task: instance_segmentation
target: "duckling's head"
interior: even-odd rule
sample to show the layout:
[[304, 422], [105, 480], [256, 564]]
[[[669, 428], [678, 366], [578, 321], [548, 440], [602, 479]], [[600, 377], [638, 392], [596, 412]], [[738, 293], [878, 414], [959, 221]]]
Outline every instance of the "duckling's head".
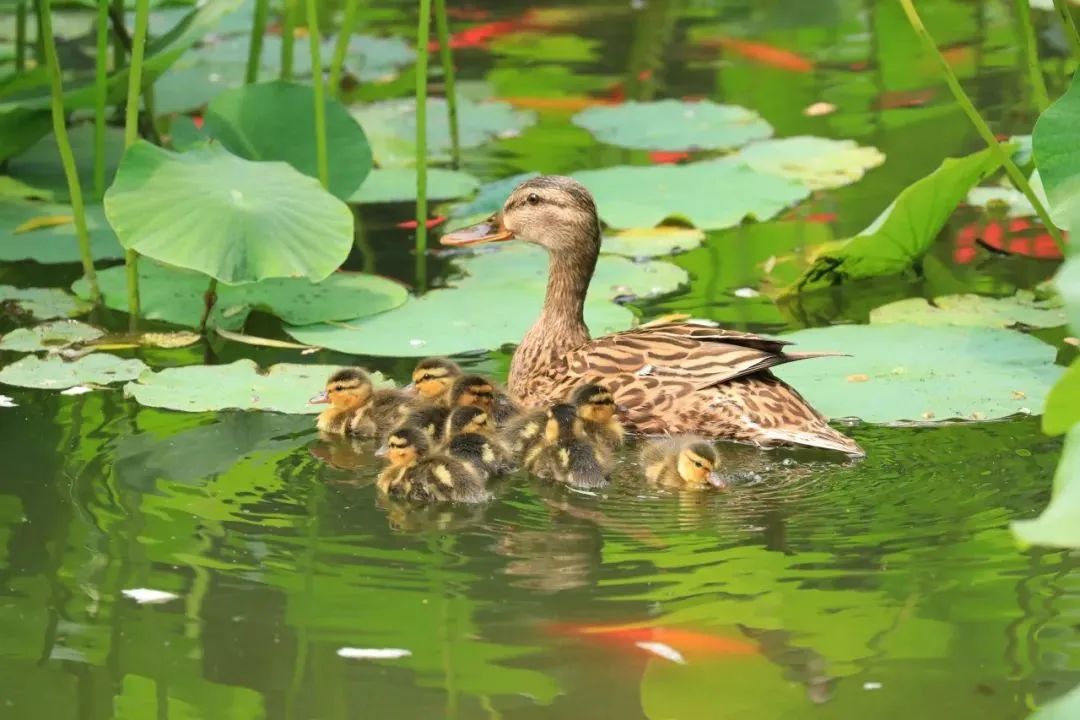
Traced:
[[376, 456], [385, 457], [390, 466], [403, 467], [413, 465], [426, 455], [430, 448], [428, 437], [422, 430], [411, 426], [401, 426], [391, 432], [388, 436], [384, 445], [376, 451]]
[[344, 410], [351, 410], [364, 406], [369, 400], [373, 391], [373, 387], [370, 379], [366, 372], [357, 368], [347, 368], [338, 371], [331, 375], [327, 381], [323, 392], [308, 401], [312, 404], [330, 403], [335, 409]]
[[418, 363], [412, 374], [412, 386], [419, 395], [430, 401], [435, 402], [441, 400], [448, 393], [455, 378], [461, 376], [462, 372], [457, 364], [445, 358], [427, 358]]
[[600, 241], [600, 228], [594, 199], [587, 189], [576, 180], [563, 176], [540, 176], [521, 183], [509, 196], [501, 210], [482, 223], [444, 235], [440, 241], [445, 245], [458, 246], [509, 240], [516, 238], [540, 245], [553, 253], [577, 253], [586, 252], [594, 255], [598, 252]]
[[569, 402], [577, 408], [578, 415], [585, 421], [606, 424], [612, 421], [615, 411], [615, 403], [612, 394], [602, 386], [594, 383], [590, 383], [578, 387], [571, 395]]
[[574, 438], [581, 438], [584, 433], [581, 420], [575, 406], [567, 403], [552, 405], [547, 412], [547, 418], [544, 431], [545, 439], [548, 443], [554, 443]]
[[476, 406], [490, 412], [494, 404], [495, 388], [491, 381], [479, 375], [464, 375], [455, 380], [450, 390], [450, 406]]
[[446, 431], [448, 437], [452, 437], [466, 433], [489, 434], [494, 430], [492, 421], [487, 411], [480, 407], [474, 406], [462, 406], [454, 409], [447, 418]]
[[703, 441], [694, 441], [683, 446], [679, 452], [676, 463], [677, 471], [682, 480], [693, 485], [700, 486], [709, 485], [720, 488], [725, 487], [726, 483], [717, 471], [719, 460], [715, 447], [710, 443]]

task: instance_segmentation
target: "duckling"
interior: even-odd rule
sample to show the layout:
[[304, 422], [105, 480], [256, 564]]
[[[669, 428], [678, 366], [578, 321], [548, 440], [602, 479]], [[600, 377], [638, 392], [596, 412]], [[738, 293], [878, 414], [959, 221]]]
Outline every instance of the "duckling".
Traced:
[[576, 407], [578, 415], [582, 421], [585, 434], [592, 441], [613, 450], [623, 446], [625, 433], [621, 424], [615, 417], [615, 404], [612, 394], [602, 386], [594, 383], [580, 385], [571, 395], [568, 402]]
[[527, 467], [538, 476], [554, 480], [577, 488], [593, 489], [605, 486], [613, 465], [613, 456], [610, 450], [589, 440], [575, 406], [570, 404], [558, 404], [550, 407], [546, 414], [543, 445], [526, 458]]
[[460, 367], [452, 361], [444, 358], [427, 358], [419, 362], [412, 373], [412, 382], [409, 388], [413, 390], [422, 398], [431, 403], [442, 406], [448, 406], [450, 389], [455, 379], [463, 375]]
[[503, 475], [516, 469], [510, 452], [497, 436], [489, 415], [485, 410], [474, 406], [462, 406], [454, 409], [450, 414], [445, 427], [444, 443], [447, 453], [470, 464], [487, 477]]
[[326, 383], [325, 390], [308, 401], [312, 404], [328, 403], [332, 406], [319, 415], [317, 422], [318, 429], [329, 434], [348, 434], [362, 436], [378, 435], [399, 423], [415, 405], [415, 399], [401, 391], [390, 389], [375, 390], [367, 373], [360, 368], [346, 368], [333, 373]]
[[678, 436], [649, 442], [642, 450], [641, 459], [647, 481], [666, 487], [687, 488], [726, 487], [727, 483], [717, 471], [719, 464], [719, 456], [713, 444], [698, 437], [688, 436]]
[[441, 405], [427, 403], [412, 411], [407, 417], [402, 424], [412, 426], [422, 430], [433, 444], [443, 440], [447, 420], [450, 414], [450, 408]]
[[479, 375], [464, 375], [457, 378], [452, 385], [449, 393], [450, 399], [449, 403], [451, 407], [464, 406], [477, 406], [489, 412], [496, 426], [501, 427], [521, 412], [518, 406], [504, 393], [500, 390], [488, 379]]
[[470, 503], [481, 502], [489, 498], [482, 475], [466, 462], [452, 456], [431, 452], [431, 445], [422, 429], [406, 426], [399, 426], [388, 435], [386, 443], [376, 454], [386, 456], [388, 465], [377, 479], [377, 487], [381, 492], [419, 502], [459, 502]]
[[501, 441], [518, 465], [522, 465], [527, 457], [532, 457], [544, 444], [544, 429], [548, 418], [545, 410], [533, 410], [519, 415], [513, 418], [504, 426], [500, 432]]

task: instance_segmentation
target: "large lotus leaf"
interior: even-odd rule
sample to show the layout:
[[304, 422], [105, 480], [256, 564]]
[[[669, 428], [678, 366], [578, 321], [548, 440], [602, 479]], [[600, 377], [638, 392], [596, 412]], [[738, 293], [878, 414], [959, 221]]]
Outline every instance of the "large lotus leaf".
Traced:
[[[518, 246], [465, 259], [460, 263], [469, 276], [459, 281], [456, 288], [436, 290], [410, 300], [399, 309], [374, 317], [341, 323], [287, 328], [289, 334], [303, 342], [349, 353], [406, 357], [462, 353], [471, 350], [499, 348], [503, 344], [519, 342], [538, 316], [543, 303], [547, 274], [545, 252], [533, 246]], [[585, 306], [586, 321], [594, 334], [599, 335], [631, 327], [635, 318], [629, 310], [610, 301], [617, 297], [631, 295], [652, 295], [670, 291], [687, 281], [685, 271], [664, 262], [635, 263], [620, 257], [606, 256], [600, 258]]]
[[[48, 190], [63, 198], [68, 198], [68, 187], [54, 134], [49, 133], [16, 157], [12, 158], [8, 166], [8, 172], [19, 180], [31, 186]], [[81, 123], [70, 128], [68, 133], [84, 197], [91, 198], [93, 186], [93, 168], [95, 155], [94, 140], [94, 128], [92, 123]], [[105, 136], [105, 176], [107, 182], [113, 177], [124, 151], [123, 130], [108, 125]]]
[[793, 289], [800, 291], [837, 284], [846, 281], [899, 273], [909, 269], [927, 252], [951, 214], [971, 189], [1001, 165], [992, 148], [958, 159], [948, 158], [932, 173], [905, 188], [896, 199], [871, 225], [858, 235], [821, 252], [815, 262], [794, 285]]
[[698, 229], [670, 226], [659, 226], [651, 228], [638, 228], [622, 230], [607, 234], [602, 239], [601, 252], [626, 256], [631, 258], [660, 256], [695, 249], [705, 240], [705, 233]]
[[870, 322], [874, 324], [907, 323], [918, 325], [934, 325], [984, 327], [1007, 327], [1018, 324], [1034, 327], [1054, 327], [1066, 324], [1066, 316], [1060, 300], [1038, 301], [1030, 291], [1020, 291], [1016, 295], [1006, 298], [993, 298], [970, 294], [951, 295], [935, 298], [932, 304], [924, 298], [910, 298], [894, 302], [874, 309], [870, 314]]
[[[205, 133], [223, 143], [232, 153], [249, 160], [286, 162], [307, 176], [318, 176], [315, 137], [314, 92], [311, 86], [277, 81], [244, 86], [223, 92], [210, 102], [205, 117]], [[329, 191], [344, 200], [359, 188], [372, 168], [372, 155], [364, 132], [342, 104], [334, 98], [324, 100], [325, 123], [329, 171]]]
[[[293, 326], [347, 319], [384, 312], [405, 303], [407, 292], [400, 284], [375, 275], [338, 271], [318, 284], [302, 278], [278, 278], [237, 286], [219, 285], [217, 303], [211, 317], [211, 325], [225, 329], [240, 329], [253, 309], [273, 314]], [[165, 321], [189, 327], [198, 327], [203, 310], [203, 298], [208, 280], [200, 274], [144, 261], [139, 264], [142, 315], [146, 318]], [[122, 311], [127, 309], [125, 268], [118, 266], [97, 273], [106, 306]], [[72, 285], [76, 293], [87, 298], [89, 290], [84, 278]]]
[[30, 328], [18, 328], [0, 337], [0, 350], [20, 352], [36, 352], [49, 350], [95, 339], [103, 335], [102, 330], [75, 320], [60, 320], [46, 323]]
[[669, 218], [683, 220], [703, 229], [720, 229], [737, 225], [747, 216], [762, 221], [770, 219], [784, 209], [808, 197], [810, 191], [800, 183], [770, 175], [762, 174], [728, 159], [718, 159], [676, 166], [659, 166], [643, 167], [619, 166], [576, 173], [575, 177], [587, 187], [595, 197], [601, 219], [609, 225], [618, 228], [654, 226]]
[[56, 356], [41, 357], [29, 355], [12, 364], [0, 369], [0, 383], [29, 388], [59, 390], [79, 385], [90, 384], [100, 385], [133, 380], [149, 369], [140, 359], [124, 359], [105, 353], [91, 353], [71, 362]]
[[854, 416], [873, 423], [959, 419], [993, 419], [1022, 412], [1041, 413], [1048, 392], [1064, 369], [1054, 364], [1056, 349], [1031, 336], [1011, 330], [971, 327], [938, 327], [903, 324], [882, 325], [849, 325], [803, 330], [783, 336], [803, 349], [843, 352], [850, 356], [797, 362], [777, 368], [777, 374], [800, 391], [813, 406], [830, 417]]
[[[403, 167], [415, 164], [415, 141], [416, 131], [415, 100], [387, 100], [371, 104], [352, 111], [368, 135], [377, 163], [381, 167]], [[459, 125], [460, 147], [465, 148], [477, 147], [496, 137], [517, 134], [535, 122], [535, 116], [530, 112], [515, 110], [508, 104], [494, 101], [479, 103], [460, 97], [457, 104]], [[446, 102], [444, 98], [429, 98], [427, 102], [427, 154], [430, 160], [436, 162], [448, 160], [451, 146]]]
[[[412, 168], [373, 169], [363, 185], [349, 199], [350, 203], [368, 204], [411, 201], [416, 199], [417, 171]], [[473, 194], [479, 186], [479, 181], [471, 174], [461, 171], [433, 168], [428, 168], [427, 173], [427, 198], [432, 201], [455, 199]]]
[[717, 104], [707, 100], [697, 101], [668, 100], [641, 102], [632, 101], [612, 106], [598, 106], [586, 109], [572, 118], [574, 123], [587, 129], [602, 142], [623, 147], [656, 150], [728, 150], [740, 147], [751, 141], [770, 137], [773, 133], [773, 127], [756, 113], [740, 106]]
[[57, 288], [18, 288], [7, 285], [0, 285], [0, 311], [17, 314], [24, 314], [39, 320], [74, 317], [89, 312], [93, 305]]
[[306, 277], [316, 281], [327, 277], [346, 259], [353, 242], [353, 216], [347, 205], [323, 190], [317, 181], [300, 173], [285, 163], [253, 162], [236, 157], [219, 145], [200, 146], [183, 154], [175, 154], [141, 141], [127, 150], [116, 179], [105, 195], [105, 212], [124, 247], [168, 264], [196, 270], [230, 284], [253, 282], [272, 277]]
[[[32, 260], [39, 263], [76, 263], [81, 261], [73, 219], [73, 210], [70, 205], [66, 205], [19, 200], [0, 202], [0, 261], [13, 261]], [[84, 210], [90, 239], [91, 254], [97, 260], [122, 259], [125, 253], [108, 223], [100, 205], [87, 205]], [[14, 231], [37, 218], [72, 218], [70, 222], [43, 226], [32, 230], [15, 233]]]
[[[227, 365], [206, 366], [200, 365], [169, 368], [141, 375], [138, 380], [125, 385], [125, 394], [143, 405], [190, 412], [217, 411], [227, 409], [251, 409], [296, 414], [318, 413], [324, 406], [308, 404], [308, 400], [322, 389], [327, 378], [341, 367], [336, 366], [292, 364], [284, 363], [272, 366], [264, 373], [252, 360], [242, 359]], [[373, 373], [372, 378], [377, 387], [388, 386], [387, 381], [379, 373]]]
[[1050, 435], [1059, 435], [1067, 432], [1075, 425], [1080, 425], [1080, 359], [1076, 359], [1052, 390], [1048, 398], [1042, 425], [1043, 431]]
[[1062, 224], [1061, 220], [1080, 215], [1080, 74], [1075, 72], [1069, 90], [1053, 104], [1043, 112], [1036, 123], [1033, 133], [1033, 146], [1035, 161], [1055, 220]]
[[532, 61], [562, 63], [581, 63], [593, 61], [597, 56], [599, 41], [574, 35], [529, 31], [524, 31], [499, 36], [490, 44], [491, 53], [512, 58]]
[[862, 146], [851, 140], [837, 140], [808, 136], [798, 136], [753, 143], [741, 149], [734, 157], [760, 172], [779, 176], [802, 182], [812, 189], [831, 189], [851, 184], [861, 179], [867, 170], [881, 165], [885, 159], [885, 155], [874, 147]]
[[197, 61], [189, 55], [180, 61], [166, 73], [157, 79], [154, 85], [155, 109], [159, 114], [187, 113], [198, 110], [226, 90], [242, 87], [245, 83], [246, 62], [227, 63], [223, 62]]
[[[1073, 548], [1080, 547], [1080, 425], [1074, 425], [1066, 437], [1065, 444], [1054, 479], [1053, 494], [1049, 505], [1037, 519], [1012, 522], [1012, 529], [1022, 542], [1029, 544]], [[1049, 714], [1044, 711], [1039, 717], [1066, 719], [1075, 717], [1075, 713]], [[1072, 698], [1071, 703], [1075, 705], [1076, 701]]]

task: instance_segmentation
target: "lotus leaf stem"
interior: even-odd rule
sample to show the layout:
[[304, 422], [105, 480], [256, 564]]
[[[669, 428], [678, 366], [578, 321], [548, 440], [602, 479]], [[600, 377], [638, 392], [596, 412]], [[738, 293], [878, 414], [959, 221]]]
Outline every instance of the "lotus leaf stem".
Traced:
[[998, 141], [962, 87], [959, 81], [924, 25], [911, 0], [899, 0], [912, 27], [928, 51], [937, 59], [943, 78], [960, 106], [984, 141], [994, 152], [1005, 169], [1014, 186], [1021, 191], [1031, 204], [1057, 247], [1064, 252], [1065, 243], [1060, 230], [1051, 219], [1047, 210], [1031, 187], [1027, 179], [1012, 160], [1010, 154]]
[[51, 86], [51, 110], [54, 133], [69, 191], [80, 256], [92, 301], [100, 304], [101, 296], [92, 257], [79, 176], [67, 131], [61, 71], [58, 62], [51, 22], [50, 0], [39, 0], [39, 33], [43, 42], [44, 59]]
[[1068, 0], [1053, 0], [1055, 9], [1064, 26], [1067, 40], [1071, 46], [1074, 57], [1080, 61], [1080, 31], [1078, 31], [1075, 19], [1072, 14]]
[[[132, 40], [125, 120], [125, 148], [130, 148], [138, 139], [139, 104], [142, 93], [142, 66], [145, 50], [149, 16], [149, 0], [136, 0], [135, 30]], [[140, 310], [139, 279], [138, 272], [138, 254], [129, 248], [125, 253], [125, 258], [129, 319], [134, 329]]]
[[282, 43], [281, 48], [280, 79], [289, 82], [292, 78], [295, 38], [296, 19], [298, 0], [285, 0], [283, 19], [283, 24], [281, 32]]
[[358, 14], [359, 0], [346, 0], [343, 18], [336, 41], [331, 62], [328, 79], [328, 84], [332, 95], [336, 96], [340, 95], [340, 83], [342, 70], [350, 41], [355, 30]]
[[32, 0], [33, 5], [34, 16], [37, 21], [36, 28], [37, 29], [34, 46], [35, 50], [35, 56], [38, 66], [44, 65], [45, 59], [45, 47], [42, 18], [44, 11], [44, 6], [42, 0]]
[[251, 32], [245, 76], [245, 83], [250, 84], [257, 82], [264, 36], [265, 35], [269, 6], [269, 0], [256, 0]]
[[449, 39], [449, 32], [446, 5], [446, 0], [435, 0], [436, 31], [440, 48], [440, 55], [444, 78], [445, 93], [447, 101], [448, 119], [451, 147], [452, 168], [458, 169], [460, 165], [460, 145], [458, 116], [455, 87], [455, 74], [452, 50]]
[[108, 68], [109, 12], [109, 0], [97, 0], [95, 77], [95, 110], [93, 183], [95, 197], [102, 198], [105, 188], [105, 148], [106, 106], [108, 90], [107, 81]]
[[215, 278], [211, 278], [207, 289], [204, 295], [204, 307], [199, 326], [200, 333], [205, 333], [208, 321], [217, 300], [217, 294], [218, 280]]
[[15, 29], [16, 41], [15, 69], [18, 71], [24, 70], [26, 65], [27, 23], [27, 9], [26, 0], [19, 0], [16, 6], [16, 25]]
[[416, 110], [416, 119], [415, 161], [417, 180], [415, 254], [416, 268], [416, 283], [418, 291], [423, 292], [426, 286], [427, 210], [427, 84], [431, 7], [431, 0], [420, 0], [417, 41], [416, 82], [415, 98]]
[[1036, 106], [1041, 114], [1050, 104], [1049, 97], [1039, 61], [1036, 38], [1032, 24], [1029, 0], [1015, 0], [1021, 44], [1025, 57], [1033, 98]]
[[306, 0], [307, 19], [311, 59], [315, 128], [317, 171], [319, 179], [325, 190], [329, 188], [329, 175], [326, 131], [324, 89], [324, 82], [320, 50], [320, 44], [321, 38], [319, 28], [318, 12], [316, 0]]
[[124, 29], [125, 0], [112, 0], [110, 13], [113, 19], [114, 32], [113, 39], [113, 68], [114, 72], [120, 70], [125, 65], [126, 54], [129, 50], [125, 43], [126, 33]]

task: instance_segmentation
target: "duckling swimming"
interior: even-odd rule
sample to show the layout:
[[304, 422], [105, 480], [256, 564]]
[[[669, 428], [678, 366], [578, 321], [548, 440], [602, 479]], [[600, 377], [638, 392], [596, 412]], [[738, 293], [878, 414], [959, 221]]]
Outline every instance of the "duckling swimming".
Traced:
[[461, 459], [440, 453], [432, 453], [431, 445], [423, 431], [409, 426], [400, 426], [390, 433], [385, 444], [376, 454], [386, 456], [388, 465], [376, 480], [378, 489], [387, 494], [418, 502], [452, 502], [473, 503], [485, 501], [490, 497], [485, 487], [485, 478], [473, 467]]
[[331, 407], [321, 413], [317, 421], [318, 430], [331, 434], [346, 434], [362, 436], [374, 436], [386, 431], [400, 422], [414, 406], [414, 399], [402, 391], [390, 389], [375, 390], [368, 374], [360, 368], [346, 368], [333, 373], [326, 383], [324, 391], [309, 400], [311, 404], [329, 403]]
[[568, 402], [576, 407], [578, 415], [582, 421], [585, 434], [592, 441], [600, 444], [611, 450], [621, 447], [624, 441], [625, 433], [621, 424], [615, 417], [615, 404], [612, 394], [602, 386], [594, 383], [588, 383], [580, 386], [572, 392]]
[[431, 403], [448, 407], [450, 390], [454, 380], [462, 375], [460, 367], [452, 361], [444, 358], [427, 358], [419, 362], [413, 371], [411, 387], [416, 392], [418, 396]]
[[487, 477], [503, 475], [516, 469], [510, 451], [497, 436], [489, 415], [485, 410], [474, 406], [464, 406], [453, 409], [446, 423], [444, 441], [447, 453], [468, 463]]
[[449, 403], [451, 407], [466, 406], [474, 406], [482, 408], [489, 413], [496, 426], [501, 427], [521, 412], [515, 403], [491, 381], [480, 375], [464, 375], [457, 378], [451, 387], [449, 394]]
[[560, 404], [550, 407], [546, 414], [542, 445], [526, 457], [526, 467], [539, 477], [551, 479], [580, 489], [594, 489], [605, 486], [613, 465], [613, 456], [610, 450], [589, 440], [585, 433], [582, 421], [575, 406], [570, 404]]
[[641, 460], [647, 480], [658, 485], [674, 488], [704, 488], [709, 487], [724, 488], [728, 484], [717, 471], [719, 464], [719, 456], [713, 444], [700, 438], [691, 436], [678, 436], [654, 441], [647, 443], [641, 452]]
[[411, 426], [423, 430], [431, 443], [440, 443], [444, 438], [446, 423], [450, 413], [450, 408], [442, 405], [427, 403], [413, 410], [407, 417], [402, 424]]

